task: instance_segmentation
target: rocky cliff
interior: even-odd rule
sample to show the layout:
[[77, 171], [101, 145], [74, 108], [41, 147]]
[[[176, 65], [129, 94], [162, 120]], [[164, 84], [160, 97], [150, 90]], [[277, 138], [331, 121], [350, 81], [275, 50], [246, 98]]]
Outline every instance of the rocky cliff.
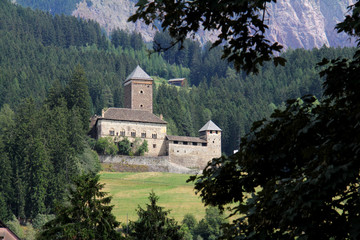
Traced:
[[[354, 45], [354, 41], [349, 41], [349, 37], [344, 34], [338, 34], [334, 29], [336, 23], [342, 21], [349, 5], [353, 4], [356, 0], [278, 0], [276, 4], [272, 4], [268, 5], [267, 14], [267, 19], [269, 27], [268, 36], [272, 41], [277, 41], [286, 47], [297, 48], [303, 48], [310, 49], [315, 47], [319, 48], [324, 45], [329, 46], [349, 46]], [[127, 19], [135, 10], [135, 4], [138, 0], [85, 0], [77, 5], [77, 9], [73, 13], [74, 16], [78, 16], [83, 18], [96, 20], [103, 27], [109, 32], [116, 28], [139, 32], [141, 33], [146, 41], [151, 41], [155, 33], [154, 29], [142, 23], [128, 23]], [[209, 40], [214, 40], [214, 35], [206, 32], [199, 32], [198, 39], [203, 43]]]
[[285, 46], [293, 48], [303, 48], [310, 49], [315, 47], [319, 48], [324, 45], [336, 47], [339, 46], [348, 46], [354, 44], [354, 41], [349, 41], [349, 37], [345, 34], [338, 34], [334, 28], [336, 24], [343, 20], [347, 11], [347, 7], [355, 2], [354, 0], [300, 0], [280, 0], [275, 4], [269, 5], [268, 14], [268, 23], [269, 27], [268, 36], [270, 40], [277, 41]]
[[87, 19], [91, 19], [96, 21], [108, 32], [118, 28], [120, 29], [139, 32], [141, 33], [145, 41], [152, 41], [154, 35], [156, 30], [150, 26], [148, 26], [141, 22], [131, 23], [126, 20], [136, 11], [135, 4], [138, 0], [84, 0], [78, 4], [72, 15], [75, 16]]

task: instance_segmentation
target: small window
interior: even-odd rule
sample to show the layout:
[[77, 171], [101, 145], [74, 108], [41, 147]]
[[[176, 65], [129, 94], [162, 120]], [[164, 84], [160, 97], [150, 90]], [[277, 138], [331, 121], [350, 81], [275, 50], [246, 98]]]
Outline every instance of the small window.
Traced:
[[202, 143], [202, 146], [207, 146], [207, 143]]
[[174, 144], [178, 144], [178, 141], [174, 141]]
[[156, 148], [156, 144], [153, 144], [153, 148]]
[[141, 137], [144, 138], [146, 138], [146, 133], [141, 133]]
[[143, 105], [141, 103], [140, 107], [143, 108]]
[[109, 130], [110, 136], [114, 136], [115, 134], [114, 130], [110, 130], [110, 132]]
[[143, 90], [140, 90], [140, 93], [143, 94]]
[[155, 139], [157, 139], [157, 134], [152, 134], [152, 138]]
[[131, 137], [136, 137], [136, 132], [132, 131], [134, 132], [131, 132]]
[[211, 135], [213, 132], [214, 131], [210, 131]]
[[183, 142], [183, 145], [188, 145], [188, 142]]
[[195, 142], [193, 142], [192, 145], [197, 146], [197, 143]]
[[125, 136], [125, 131], [120, 131], [120, 136]]
[[120, 133], [116, 132], [116, 136], [120, 135], [118, 134]]
[[216, 134], [218, 134], [218, 131], [216, 131]]
[[215, 143], [215, 141], [212, 142]]

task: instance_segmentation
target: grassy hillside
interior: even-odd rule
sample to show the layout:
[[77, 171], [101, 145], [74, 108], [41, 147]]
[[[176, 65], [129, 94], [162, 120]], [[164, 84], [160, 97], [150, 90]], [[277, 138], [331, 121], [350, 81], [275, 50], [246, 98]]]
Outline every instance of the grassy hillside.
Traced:
[[145, 207], [145, 205], [148, 201], [149, 192], [154, 191], [159, 198], [159, 205], [171, 210], [171, 217], [173, 217], [180, 222], [186, 213], [191, 213], [199, 220], [205, 216], [205, 208], [200, 199], [194, 192], [192, 183], [186, 183], [186, 181], [190, 175], [183, 174], [163, 173], [155, 172], [135, 173], [101, 172], [101, 182], [106, 184], [105, 187], [105, 191], [110, 193], [113, 197], [112, 202], [114, 206], [113, 213], [121, 223], [126, 223], [127, 215], [130, 220], [136, 220], [137, 218], [136, 210], [138, 206]]

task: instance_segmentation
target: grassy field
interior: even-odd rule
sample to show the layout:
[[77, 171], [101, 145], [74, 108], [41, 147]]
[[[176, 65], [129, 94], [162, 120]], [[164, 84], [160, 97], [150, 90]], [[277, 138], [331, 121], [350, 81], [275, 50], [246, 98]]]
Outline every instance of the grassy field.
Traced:
[[117, 218], [117, 220], [126, 223], [127, 215], [130, 220], [136, 220], [137, 218], [136, 210], [139, 204], [143, 209], [148, 201], [149, 192], [154, 191], [159, 198], [158, 204], [167, 210], [171, 210], [170, 216], [180, 222], [186, 213], [191, 213], [199, 220], [205, 216], [205, 208], [199, 197], [195, 193], [193, 187], [193, 183], [186, 183], [186, 181], [190, 175], [182, 174], [165, 173], [155, 172], [129, 173], [110, 172], [101, 172], [101, 182], [106, 184], [104, 191], [109, 192], [112, 197], [113, 195], [112, 203], [114, 205], [113, 213]]

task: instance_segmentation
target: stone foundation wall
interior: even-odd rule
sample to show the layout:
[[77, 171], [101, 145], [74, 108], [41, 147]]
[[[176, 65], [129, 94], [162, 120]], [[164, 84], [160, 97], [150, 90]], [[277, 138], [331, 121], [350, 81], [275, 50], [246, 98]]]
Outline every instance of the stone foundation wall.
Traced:
[[129, 165], [138, 165], [147, 166], [148, 171], [153, 172], [168, 172], [175, 173], [192, 174], [196, 174], [200, 172], [198, 169], [190, 169], [180, 165], [175, 164], [169, 161], [169, 156], [150, 157], [148, 156], [116, 156], [100, 155], [99, 158], [101, 163], [111, 163]]
[[125, 156], [119, 155], [115, 156], [105, 155], [100, 155], [99, 158], [101, 163], [120, 163], [125, 162], [129, 164], [143, 165], [148, 164], [163, 164], [167, 162], [169, 162], [169, 156], [160, 156], [156, 157], [146, 156]]

